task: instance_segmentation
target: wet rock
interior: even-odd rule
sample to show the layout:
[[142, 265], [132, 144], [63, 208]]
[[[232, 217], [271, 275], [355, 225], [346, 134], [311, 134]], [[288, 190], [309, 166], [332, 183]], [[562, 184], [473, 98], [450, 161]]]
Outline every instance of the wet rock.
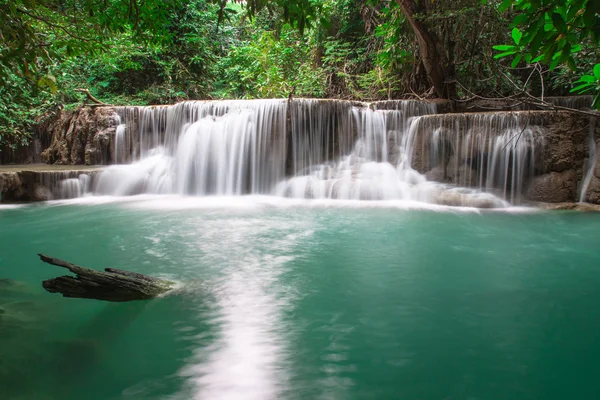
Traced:
[[563, 172], [554, 172], [534, 177], [529, 184], [526, 190], [526, 196], [529, 200], [536, 201], [540, 201], [552, 203], [567, 202], [571, 201], [575, 198], [577, 190], [577, 177], [575, 171], [570, 170]]
[[484, 193], [465, 192], [458, 190], [448, 190], [442, 192], [436, 200], [437, 203], [443, 205], [459, 207], [471, 207], [484, 209], [501, 208], [508, 206], [509, 204], [492, 195]]
[[67, 165], [71, 164], [102, 165], [109, 164], [111, 160], [111, 150], [119, 120], [115, 107], [83, 107], [73, 111], [60, 113], [52, 123], [48, 124], [47, 131], [52, 135], [52, 141], [50, 146], [42, 152], [42, 158], [46, 163]]
[[581, 203], [569, 202], [562, 202], [560, 203], [536, 203], [532, 205], [536, 207], [550, 210], [568, 210], [588, 212], [600, 212], [600, 204]]
[[51, 190], [47, 187], [42, 185], [36, 185], [33, 195], [32, 201], [48, 201], [53, 199], [54, 197]]
[[595, 176], [591, 178], [586, 194], [585, 199], [586, 201], [591, 203], [600, 204], [600, 178]]
[[12, 201], [19, 198], [23, 195], [23, 189], [21, 180], [19, 174], [15, 172], [4, 172], [0, 174], [0, 199], [3, 201]]
[[467, 165], [461, 165], [458, 169], [456, 176], [457, 181], [461, 186], [472, 187], [477, 186], [478, 180], [478, 176], [477, 171], [471, 168]]
[[0, 297], [22, 293], [26, 294], [31, 293], [31, 288], [25, 283], [6, 278], [0, 278]]
[[446, 181], [446, 175], [443, 167], [436, 167], [426, 173], [426, 177], [428, 181], [442, 182]]

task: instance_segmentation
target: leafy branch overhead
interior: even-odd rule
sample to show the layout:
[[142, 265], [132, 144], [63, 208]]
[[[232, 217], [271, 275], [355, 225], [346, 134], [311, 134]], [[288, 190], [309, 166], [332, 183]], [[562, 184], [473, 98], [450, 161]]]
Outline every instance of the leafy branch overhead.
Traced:
[[495, 55], [496, 59], [512, 57], [511, 68], [517, 68], [523, 60], [527, 64], [544, 63], [551, 71], [559, 66], [564, 65], [574, 72], [584, 74], [574, 84], [580, 83], [570, 91], [577, 93], [586, 93], [591, 91], [594, 95], [594, 106], [600, 109], [600, 64], [590, 65], [590, 70], [582, 71], [582, 59], [586, 58], [591, 51], [597, 50], [600, 45], [600, 1], [592, 0], [567, 0], [563, 1], [539, 0], [504, 0], [498, 8], [502, 11], [506, 11], [512, 8], [516, 15], [512, 23], [512, 35], [513, 44], [499, 45], [493, 46], [499, 53]]

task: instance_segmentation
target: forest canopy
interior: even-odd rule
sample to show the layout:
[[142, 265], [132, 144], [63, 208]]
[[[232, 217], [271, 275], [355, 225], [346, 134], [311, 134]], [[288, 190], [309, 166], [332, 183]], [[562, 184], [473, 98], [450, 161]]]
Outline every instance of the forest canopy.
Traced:
[[73, 107], [85, 100], [76, 89], [84, 88], [108, 104], [162, 104], [191, 99], [260, 98], [293, 96], [371, 100], [382, 99], [443, 97], [458, 101], [477, 96], [488, 97], [524, 96], [533, 98], [574, 93], [593, 94], [600, 109], [600, 2], [591, 0], [259, 0], [240, 1], [202, 0], [10, 0], [0, 5], [0, 143], [16, 146], [26, 143], [35, 120], [59, 107]]

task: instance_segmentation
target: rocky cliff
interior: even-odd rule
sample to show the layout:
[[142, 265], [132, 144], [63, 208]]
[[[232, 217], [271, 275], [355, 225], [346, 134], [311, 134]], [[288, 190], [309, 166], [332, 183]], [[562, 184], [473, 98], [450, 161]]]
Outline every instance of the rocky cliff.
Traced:
[[105, 165], [110, 164], [114, 157], [114, 140], [120, 119], [114, 107], [83, 107], [72, 111], [63, 111], [56, 115], [47, 125], [46, 130], [51, 139], [50, 145], [40, 154], [43, 161], [49, 164], [70, 165]]

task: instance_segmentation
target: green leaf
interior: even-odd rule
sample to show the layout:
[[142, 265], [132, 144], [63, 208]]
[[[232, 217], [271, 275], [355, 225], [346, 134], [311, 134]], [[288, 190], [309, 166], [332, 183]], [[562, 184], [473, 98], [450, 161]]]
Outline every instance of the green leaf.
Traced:
[[501, 12], [505, 11], [512, 5], [513, 1], [511, 0], [505, 0], [500, 4], [499, 9]]
[[511, 64], [512, 69], [513, 68], [516, 68], [519, 63], [521, 60], [522, 57], [519, 53], [513, 60]]
[[541, 61], [544, 57], [545, 56], [541, 55], [537, 57], [532, 60], [532, 63], [537, 63]]
[[598, 64], [596, 64], [593, 69], [594, 76], [599, 80], [600, 80], [600, 63]]
[[493, 46], [493, 49], [500, 51], [516, 50], [517, 48], [516, 46], [510, 45], [495, 45], [497, 46]]
[[517, 28], [513, 28], [512, 33], [512, 37], [514, 41], [517, 45], [519, 45], [522, 37], [523, 35], [519, 29]]
[[566, 33], [568, 29], [567, 25], [561, 15], [555, 12], [551, 14], [552, 21], [554, 26], [559, 32]]
[[595, 12], [593, 8], [593, 7], [588, 4], [588, 6], [585, 11], [583, 15], [583, 20], [585, 27], [590, 28], [591, 28], [598, 24], [597, 17], [595, 16]]
[[575, 82], [576, 83], [584, 82], [587, 83], [591, 83], [596, 81], [595, 77], [590, 75], [583, 75], [580, 79]]
[[586, 84], [575, 87], [569, 92], [573, 93], [577, 92], [578, 93], [584, 93], [592, 89], [593, 85], [591, 84]]
[[508, 52], [501, 53], [494, 56], [494, 59], [498, 59], [501, 58], [518, 53], [515, 51], [506, 51]]

